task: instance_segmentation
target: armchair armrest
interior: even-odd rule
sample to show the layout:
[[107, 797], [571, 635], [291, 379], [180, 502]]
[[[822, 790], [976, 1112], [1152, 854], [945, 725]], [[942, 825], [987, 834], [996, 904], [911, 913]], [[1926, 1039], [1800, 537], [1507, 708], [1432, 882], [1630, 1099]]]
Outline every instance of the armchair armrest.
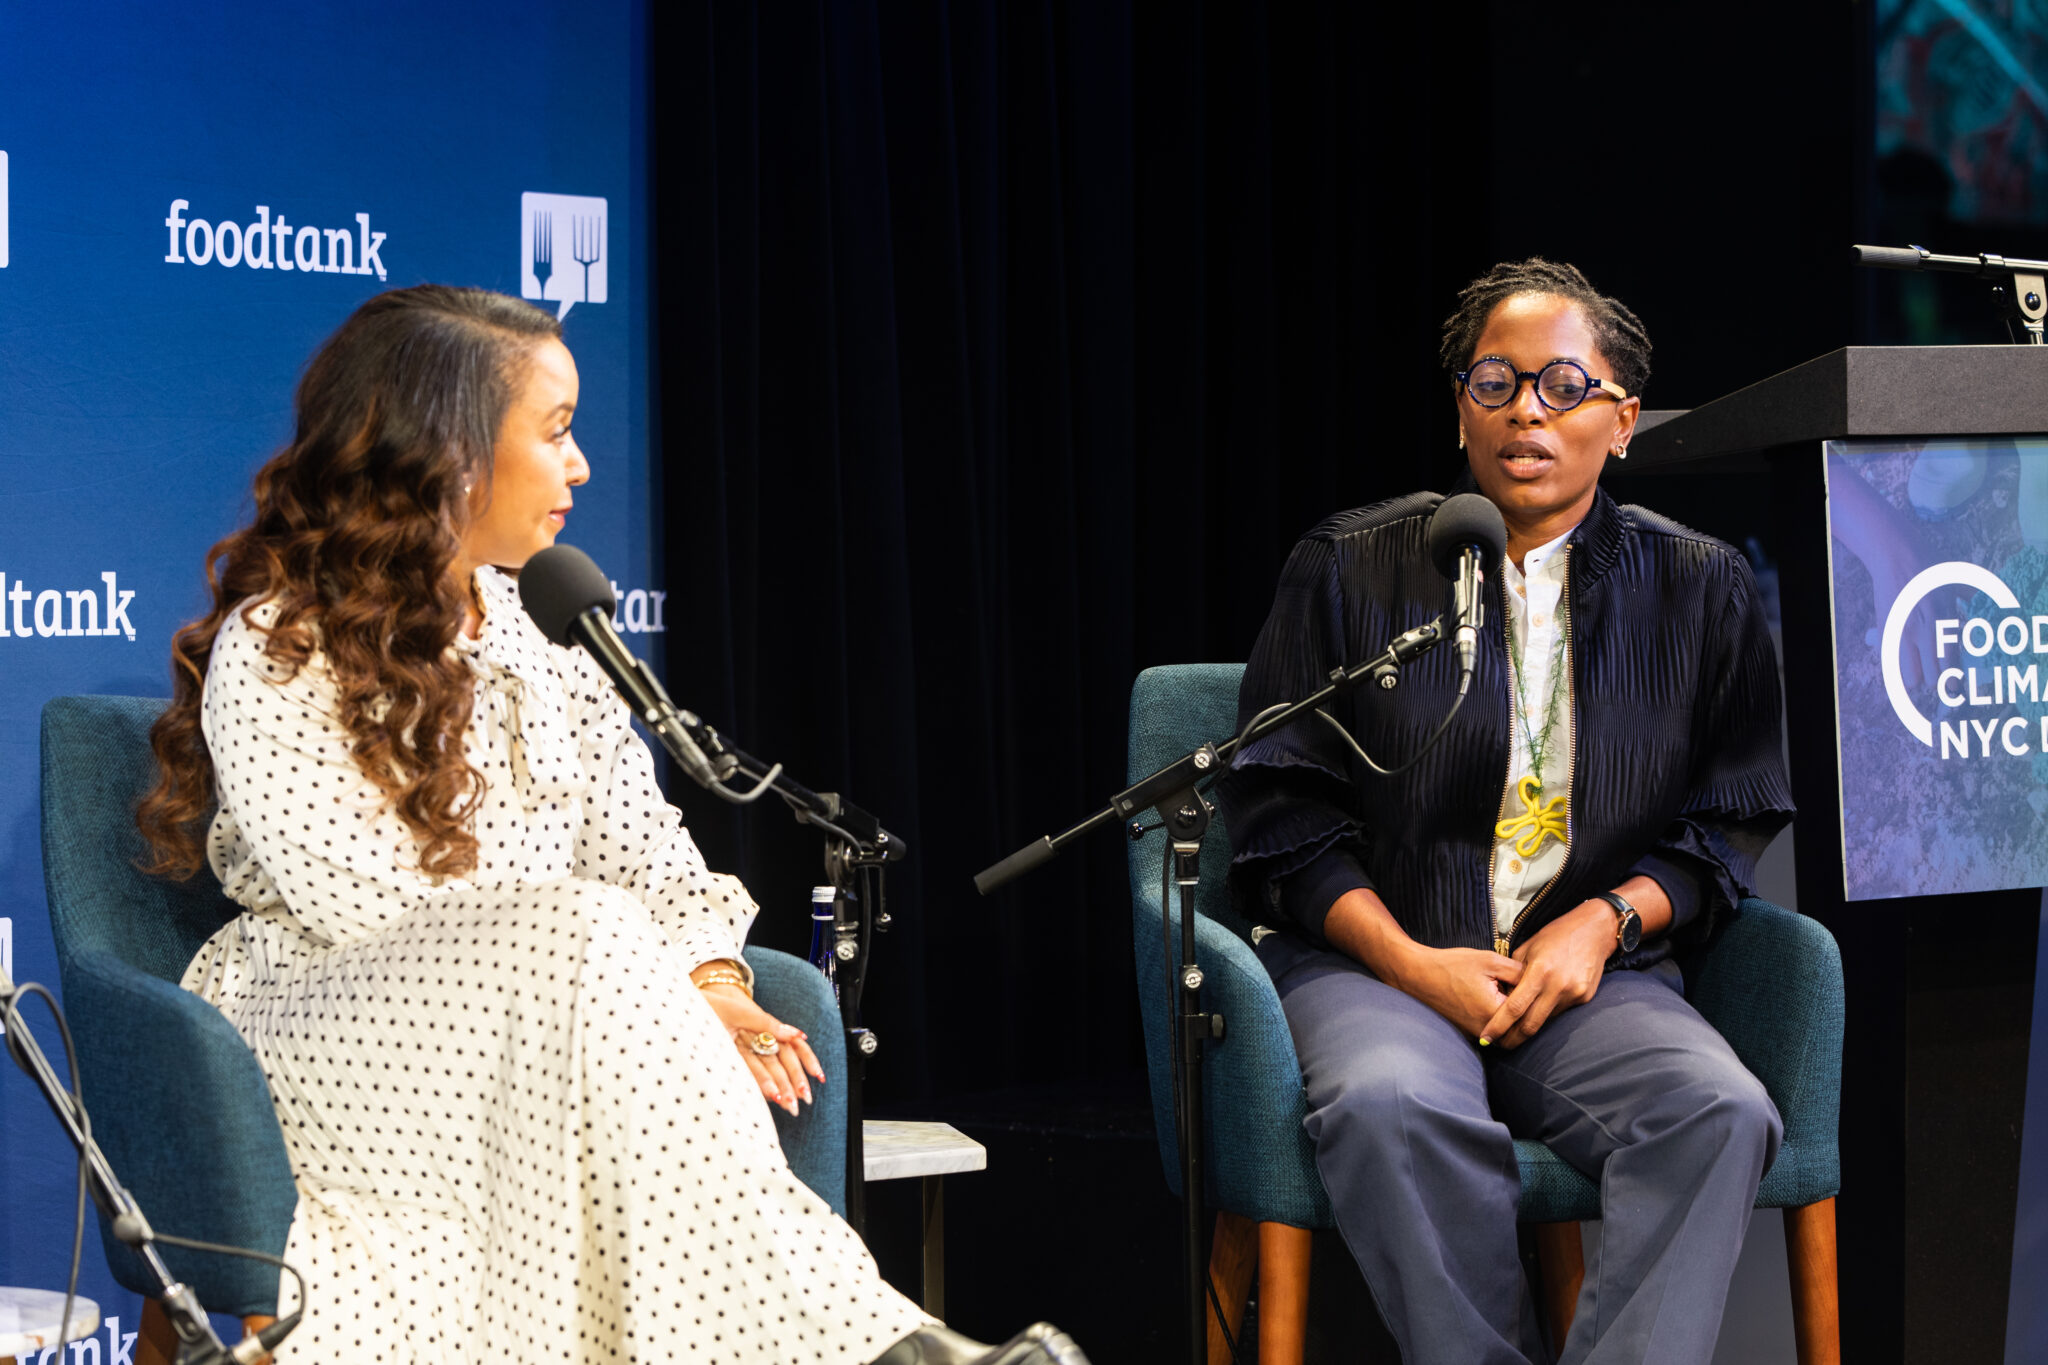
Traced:
[[1834, 1172], [1822, 1182], [1839, 1185], [1838, 1133], [1845, 990], [1840, 952], [1831, 934], [1816, 921], [1757, 898], [1748, 898], [1689, 971], [1689, 999], [1727, 1040], [1747, 1067], [1764, 1083], [1784, 1119], [1786, 1144], [1826, 1163]]
[[[64, 994], [95, 1139], [152, 1224], [163, 1232], [283, 1255], [298, 1196], [265, 1077], [255, 1056], [224, 1014], [197, 996], [104, 952], [81, 952], [61, 963]], [[193, 1286], [209, 1310], [240, 1316], [276, 1313], [279, 1271], [268, 1264], [169, 1247], [158, 1248], [173, 1274]], [[158, 1290], [139, 1258], [114, 1239], [102, 1214], [101, 1232], [111, 1273], [126, 1288], [150, 1296]]]
[[827, 1076], [827, 1084], [812, 1087], [813, 1102], [795, 1119], [778, 1108], [771, 1108], [778, 1136], [793, 1172], [840, 1216], [845, 1217], [847, 1092], [844, 1082], [847, 1066], [844, 1035], [837, 999], [823, 975], [802, 958], [763, 947], [746, 947], [742, 953], [755, 976], [756, 1000], [771, 1014], [805, 1032]]
[[[1306, 1227], [1334, 1227], [1327, 1196], [1314, 1173], [1313, 1148], [1302, 1125], [1306, 1110], [1299, 1062], [1276, 989], [1250, 946], [1229, 929], [1197, 913], [1197, 959], [1203, 973], [1202, 1008], [1225, 1016], [1225, 1039], [1204, 1047], [1203, 1072], [1208, 1202], [1249, 1218]], [[1157, 901], [1139, 900], [1135, 910], [1138, 989], [1156, 1131], [1169, 1187], [1180, 1193], [1179, 1156], [1173, 1116], [1169, 984], [1164, 968]], [[1178, 908], [1172, 921], [1174, 941], [1178, 945]], [[1154, 834], [1140, 848], [1157, 848]]]

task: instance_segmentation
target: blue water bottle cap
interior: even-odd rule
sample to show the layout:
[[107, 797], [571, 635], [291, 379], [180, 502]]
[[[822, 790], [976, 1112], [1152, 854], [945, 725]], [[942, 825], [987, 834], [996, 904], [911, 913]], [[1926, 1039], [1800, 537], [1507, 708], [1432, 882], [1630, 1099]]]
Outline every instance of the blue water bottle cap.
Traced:
[[811, 898], [814, 903], [832, 901], [836, 896], [836, 888], [832, 886], [813, 886], [811, 893]]

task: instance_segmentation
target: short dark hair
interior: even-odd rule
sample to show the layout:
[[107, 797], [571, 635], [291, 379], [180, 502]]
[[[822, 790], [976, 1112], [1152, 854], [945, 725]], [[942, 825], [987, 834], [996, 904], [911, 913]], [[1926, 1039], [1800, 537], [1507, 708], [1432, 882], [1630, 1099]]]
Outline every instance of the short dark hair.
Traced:
[[1639, 394], [1650, 378], [1651, 343], [1639, 318], [1621, 302], [1598, 292], [1576, 266], [1535, 257], [1519, 262], [1498, 264], [1460, 290], [1457, 308], [1444, 322], [1439, 359], [1451, 375], [1466, 369], [1489, 316], [1504, 299], [1525, 294], [1552, 294], [1578, 304], [1587, 316], [1600, 352], [1614, 371], [1612, 378], [1631, 395]]

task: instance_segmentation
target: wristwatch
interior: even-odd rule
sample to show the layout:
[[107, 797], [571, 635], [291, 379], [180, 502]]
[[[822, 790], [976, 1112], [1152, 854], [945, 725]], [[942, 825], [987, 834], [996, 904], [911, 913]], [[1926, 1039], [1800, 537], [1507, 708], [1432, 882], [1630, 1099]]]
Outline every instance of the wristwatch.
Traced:
[[1617, 951], [1625, 955], [1636, 950], [1641, 940], [1641, 919], [1639, 914], [1629, 902], [1616, 893], [1604, 891], [1595, 894], [1595, 898], [1606, 902], [1614, 911], [1617, 917]]

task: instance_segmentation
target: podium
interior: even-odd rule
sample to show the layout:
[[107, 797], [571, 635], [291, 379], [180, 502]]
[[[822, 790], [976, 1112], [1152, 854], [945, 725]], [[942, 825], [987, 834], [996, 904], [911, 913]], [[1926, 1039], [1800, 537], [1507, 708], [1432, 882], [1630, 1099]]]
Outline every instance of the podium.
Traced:
[[[2019, 1143], [1964, 1144], [1943, 1137], [1954, 1077], [1925, 1039], [1925, 1020], [1954, 1002], [1957, 973], [1935, 980], [1938, 965], [1975, 950], [1980, 960], [2028, 958], [2048, 865], [2048, 547], [2048, 346], [1845, 347], [1686, 413], [1645, 413], [1625, 466], [1609, 463], [1612, 492], [1735, 541], [1754, 536], [1778, 564], [1799, 910], [1825, 923], [1842, 946], [1847, 994], [1842, 1120], [1843, 1188], [1838, 1202], [1843, 1358], [1858, 1361], [2002, 1357]], [[2017, 1121], [2024, 1099], [2024, 1021], [2018, 1061], [1981, 1102]], [[1959, 1321], [1995, 1312], [1989, 1355], [1958, 1348]]]

